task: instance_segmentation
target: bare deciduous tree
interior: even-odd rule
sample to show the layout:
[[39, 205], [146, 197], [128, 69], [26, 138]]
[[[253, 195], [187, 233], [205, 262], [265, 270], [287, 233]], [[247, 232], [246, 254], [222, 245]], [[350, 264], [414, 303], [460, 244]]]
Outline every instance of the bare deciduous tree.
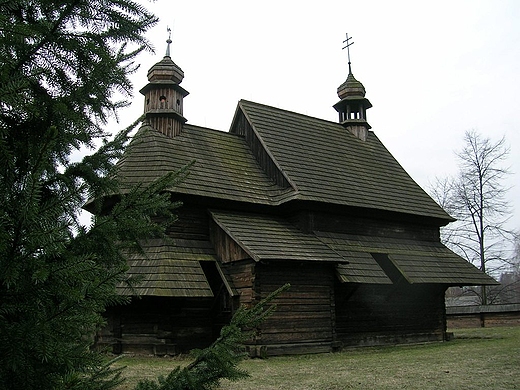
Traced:
[[[505, 178], [511, 173], [505, 163], [509, 154], [509, 148], [504, 137], [495, 142], [474, 131], [467, 131], [464, 137], [464, 147], [456, 153], [459, 163], [459, 172], [457, 176], [452, 178], [437, 179], [431, 189], [431, 194], [444, 209], [457, 220], [441, 230], [442, 241], [457, 253], [489, 274], [497, 276], [510, 265], [512, 258], [508, 251], [514, 238], [514, 233], [506, 228], [506, 223], [510, 215], [510, 206], [506, 198], [506, 194], [509, 188], [505, 185]], [[488, 296], [486, 286], [482, 287], [473, 291], [479, 295], [481, 304], [492, 303]]]
[[512, 259], [512, 263], [510, 269], [506, 272], [502, 273], [500, 279], [501, 286], [503, 290], [500, 294], [502, 303], [520, 303], [520, 237], [517, 235], [515, 238], [514, 255]]

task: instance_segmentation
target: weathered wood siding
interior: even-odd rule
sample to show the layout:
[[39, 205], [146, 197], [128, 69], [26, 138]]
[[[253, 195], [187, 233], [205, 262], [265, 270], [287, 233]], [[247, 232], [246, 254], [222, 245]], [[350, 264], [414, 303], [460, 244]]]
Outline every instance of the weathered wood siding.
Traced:
[[183, 98], [186, 92], [181, 89], [174, 88], [170, 85], [160, 87], [156, 85], [155, 88], [148, 88], [145, 97], [144, 111], [148, 122], [152, 127], [169, 137], [175, 137], [181, 133], [185, 120], [183, 117]]
[[378, 214], [371, 216], [365, 210], [363, 216], [335, 214], [331, 214], [322, 212], [303, 211], [293, 215], [291, 219], [299, 228], [306, 232], [317, 231], [374, 236], [421, 240], [428, 241], [440, 241], [439, 227], [420, 224], [415, 224], [403, 221], [395, 220], [384, 220], [378, 218]]
[[167, 234], [173, 238], [192, 239], [197, 240], [208, 240], [209, 238], [208, 226], [209, 220], [209, 216], [206, 209], [202, 208], [197, 208], [184, 205], [176, 210], [176, 213], [178, 217], [177, 221], [169, 226], [168, 225]]
[[234, 287], [238, 293], [238, 298], [236, 303], [236, 309], [240, 305], [250, 306], [254, 301], [255, 297], [254, 288], [256, 276], [255, 263], [252, 259], [246, 259], [246, 260], [223, 264], [223, 267], [229, 276]]
[[447, 323], [448, 329], [464, 328], [483, 327], [518, 326], [520, 326], [520, 303], [518, 304], [502, 304], [478, 306], [453, 306], [447, 308]]
[[215, 222], [211, 221], [210, 224], [210, 240], [214, 247], [218, 257], [223, 263], [240, 260], [247, 259], [251, 257], [234, 241], [229, 236], [223, 229], [218, 226]]
[[112, 307], [106, 312], [108, 324], [99, 335], [97, 345], [101, 347], [111, 346], [113, 353], [133, 353], [163, 355], [167, 354], [171, 355], [186, 352], [194, 348], [202, 348], [208, 346], [215, 338], [211, 311], [212, 299], [192, 299], [149, 297], [133, 298], [131, 305]]
[[182, 132], [183, 126], [183, 121], [181, 121], [175, 117], [151, 116], [147, 116], [147, 120], [151, 127], [159, 131], [165, 135], [169, 137], [174, 137], [178, 135]]
[[335, 337], [335, 329], [334, 275], [331, 264], [322, 264], [273, 261], [268, 264], [257, 264], [254, 288], [257, 300], [264, 298], [278, 288], [287, 283], [291, 283], [291, 288], [276, 299], [277, 311], [261, 325], [258, 335], [255, 341], [257, 345], [266, 346], [265, 355], [324, 352], [330, 351]]
[[174, 111], [180, 118], [183, 114], [183, 100], [184, 94], [182, 89], [174, 88], [170, 85], [169, 85], [162, 87], [149, 88], [145, 95], [144, 106], [144, 113], [146, 114], [151, 113], [165, 116]]
[[413, 285], [407, 284], [393, 285], [344, 284], [336, 283], [336, 329], [338, 338], [345, 346], [354, 345], [375, 345], [379, 344], [430, 341], [442, 341], [445, 336], [445, 324], [444, 287], [439, 285]]

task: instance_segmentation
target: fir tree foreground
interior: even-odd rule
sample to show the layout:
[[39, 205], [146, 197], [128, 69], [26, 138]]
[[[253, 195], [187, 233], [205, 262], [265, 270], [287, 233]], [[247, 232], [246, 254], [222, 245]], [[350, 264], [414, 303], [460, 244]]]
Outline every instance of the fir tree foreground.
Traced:
[[[185, 172], [179, 175], [172, 173], [148, 187], [130, 188], [110, 208], [101, 202], [92, 202], [91, 207], [97, 211], [90, 227], [84, 227], [79, 220], [79, 211], [88, 199], [100, 199], [120, 192], [119, 184], [114, 178], [115, 166], [129, 140], [130, 127], [110, 141], [103, 128], [120, 107], [127, 105], [132, 89], [128, 76], [137, 69], [132, 62], [141, 51], [152, 49], [142, 35], [158, 20], [137, 2], [130, 0], [16, 0], [0, 2], [0, 328], [0, 389], [109, 389], [120, 381], [119, 374], [106, 365], [104, 356], [90, 349], [97, 329], [103, 322], [102, 313], [108, 305], [124, 301], [115, 291], [115, 286], [125, 281], [126, 261], [122, 253], [131, 249], [139, 250], [138, 240], [163, 234], [164, 226], [155, 222], [158, 217], [167, 223], [174, 221], [176, 203], [172, 203], [167, 189], [175, 185]], [[97, 144], [103, 144], [94, 153], [78, 162], [71, 161], [70, 154], [83, 148], [94, 150]]]

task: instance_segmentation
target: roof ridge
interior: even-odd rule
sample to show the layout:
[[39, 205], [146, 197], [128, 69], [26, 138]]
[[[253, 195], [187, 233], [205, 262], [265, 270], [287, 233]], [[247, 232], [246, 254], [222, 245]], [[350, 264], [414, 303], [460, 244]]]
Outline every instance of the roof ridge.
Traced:
[[317, 117], [313, 116], [309, 114], [305, 114], [298, 112], [285, 109], [279, 107], [253, 101], [245, 99], [240, 99], [239, 104], [243, 102], [247, 104], [251, 104], [277, 110], [281, 112], [289, 113], [292, 114], [308, 118], [313, 120], [326, 122], [327, 123], [337, 125], [341, 128], [343, 128], [340, 123], [339, 123], [335, 121]]
[[185, 130], [187, 128], [201, 129], [200, 130], [216, 132], [227, 134], [232, 134], [228, 132], [230, 131], [216, 129], [192, 124], [186, 123], [184, 126]]

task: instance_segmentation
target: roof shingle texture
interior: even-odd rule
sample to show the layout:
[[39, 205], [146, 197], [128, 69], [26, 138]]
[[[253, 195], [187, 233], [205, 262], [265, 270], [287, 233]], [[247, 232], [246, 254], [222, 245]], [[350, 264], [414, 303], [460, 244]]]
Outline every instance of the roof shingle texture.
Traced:
[[148, 126], [143, 126], [137, 133], [124, 156], [118, 163], [118, 175], [124, 184], [131, 185], [142, 183], [147, 184], [169, 172], [177, 171], [194, 161], [194, 165], [190, 167], [188, 177], [172, 190], [176, 192], [239, 201], [267, 204], [277, 203], [279, 199], [284, 197], [293, 190], [279, 187], [263, 172], [248, 148], [243, 138], [224, 132], [189, 125], [185, 125], [182, 133], [174, 138], [168, 137]]
[[238, 103], [258, 136], [264, 143], [278, 164], [298, 188], [298, 198], [328, 203], [392, 211], [451, 220], [445, 211], [433, 201], [417, 183], [412, 179], [383, 145], [374, 133], [370, 131], [366, 141], [362, 141], [343, 128], [340, 124], [243, 100]]
[[212, 210], [211, 215], [214, 221], [238, 244], [256, 261], [269, 260], [287, 260], [333, 262], [341, 262], [346, 261], [333, 250], [323, 243], [314, 234], [305, 234], [289, 222], [280, 217], [264, 215]]
[[380, 273], [376, 272], [378, 268], [382, 272], [372, 254], [385, 254], [409, 283], [437, 283], [453, 285], [468, 285], [497, 284], [496, 281], [456, 254], [439, 242], [410, 240], [385, 237], [364, 236], [322, 232], [315, 232], [319, 239], [351, 261], [349, 265], [340, 266], [340, 278], [347, 282], [383, 283]]
[[132, 253], [127, 255], [129, 268], [128, 276], [140, 278], [139, 282], [133, 289], [122, 285], [118, 286], [117, 292], [122, 295], [162, 296], [169, 297], [213, 297], [212, 291], [200, 264], [199, 261], [216, 261], [214, 250], [209, 242], [193, 240], [151, 239], [142, 243], [142, 253]]
[[239, 106], [259, 138], [279, 167], [296, 188], [281, 188], [261, 168], [243, 137], [237, 135], [185, 124], [182, 134], [170, 139], [147, 125], [142, 127], [119, 164], [119, 175], [127, 184], [147, 183], [169, 172], [178, 170], [190, 162], [195, 161], [186, 180], [173, 190], [177, 192], [243, 202], [276, 205], [295, 199], [397, 212], [442, 219], [448, 221], [452, 220], [422, 189], [405, 171], [382, 144], [374, 133], [370, 132], [367, 141], [361, 141], [337, 123], [242, 100]]
[[390, 260], [409, 283], [435, 283], [459, 285], [497, 284], [494, 280], [438, 242], [425, 241], [324, 232], [317, 232], [304, 233], [284, 218], [266, 215], [212, 210], [210, 213], [214, 221], [244, 250], [256, 261], [269, 260], [336, 262], [338, 277], [342, 282], [384, 284], [391, 284], [392, 282], [375, 259], [374, 254], [386, 254]]

